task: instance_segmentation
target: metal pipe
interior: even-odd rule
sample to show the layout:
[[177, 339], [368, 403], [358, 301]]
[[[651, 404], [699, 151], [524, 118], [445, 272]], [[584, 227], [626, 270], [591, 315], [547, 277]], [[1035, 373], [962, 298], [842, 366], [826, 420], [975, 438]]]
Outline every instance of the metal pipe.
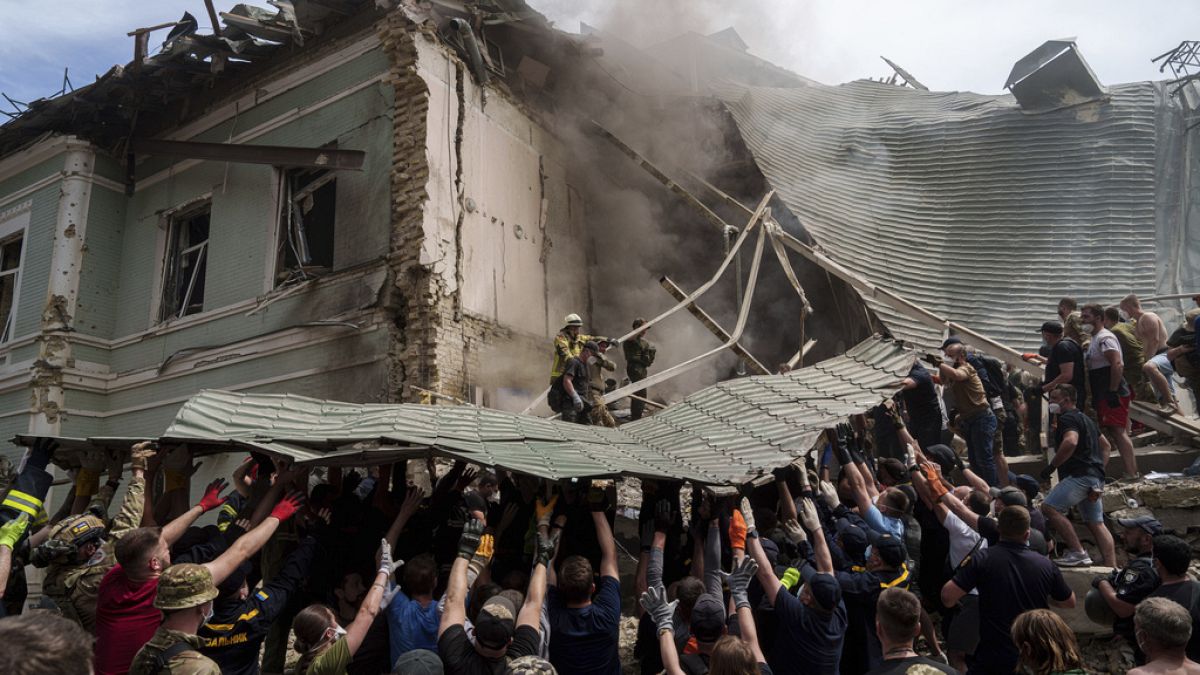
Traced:
[[485, 66], [480, 49], [473, 30], [466, 20], [459, 18], [451, 18], [450, 23], [456, 30], [461, 39], [472, 69], [480, 85], [487, 85], [490, 81], [490, 77]]

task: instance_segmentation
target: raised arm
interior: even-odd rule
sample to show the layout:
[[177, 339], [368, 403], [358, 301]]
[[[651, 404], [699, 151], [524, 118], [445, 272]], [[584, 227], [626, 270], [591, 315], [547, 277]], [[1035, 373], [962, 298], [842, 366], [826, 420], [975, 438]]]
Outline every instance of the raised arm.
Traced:
[[988, 483], [969, 468], [964, 466], [961, 471], [966, 482], [972, 489], [986, 492], [990, 492], [990, 486]]
[[443, 611], [438, 631], [439, 637], [452, 626], [464, 624], [466, 617], [465, 601], [468, 590], [467, 583], [467, 569], [469, 562], [477, 549], [485, 527], [484, 523], [471, 518], [465, 525], [459, 541], [457, 555], [452, 565], [446, 593], [443, 599]]
[[[162, 535], [168, 546], [173, 545], [201, 515], [208, 511], [218, 508], [227, 500], [219, 495], [228, 485], [224, 479], [217, 479], [208, 485], [204, 495], [199, 503], [165, 525], [162, 529]], [[220, 580], [215, 580], [214, 584], [219, 584]]]
[[758, 566], [754, 559], [748, 557], [741, 560], [727, 578], [731, 596], [731, 601], [734, 605], [742, 641], [748, 644], [755, 658], [756, 662], [763, 663], [765, 659], [758, 641], [756, 627], [748, 595], [748, 588], [750, 581], [756, 574]]
[[801, 499], [800, 508], [801, 524], [809, 530], [817, 571], [823, 573], [833, 573], [834, 569], [831, 555], [815, 505], [808, 497]]
[[547, 568], [555, 554], [556, 542], [550, 537], [548, 528], [539, 528], [536, 545], [535, 562], [526, 594], [524, 603], [518, 613], [517, 622], [518, 626], [524, 625], [532, 627], [540, 631], [542, 609], [547, 591]]
[[204, 564], [212, 573], [214, 585], [218, 585], [223, 581], [246, 560], [258, 552], [276, 530], [280, 524], [295, 514], [303, 502], [303, 493], [293, 492], [276, 504], [270, 515], [263, 522], [240, 537], [213, 561]]
[[369, 630], [380, 610], [380, 605], [385, 591], [396, 566], [392, 559], [391, 547], [386, 540], [381, 540], [381, 562], [375, 578], [351, 623], [345, 628], [346, 633], [345, 637], [349, 653], [353, 655], [362, 644]]
[[661, 585], [650, 588], [641, 595], [640, 604], [654, 620], [657, 632], [661, 658], [667, 675], [684, 675], [679, 660], [677, 649], [675, 643], [673, 617], [678, 600], [667, 602], [666, 591]]
[[0, 598], [2, 598], [9, 579], [12, 566], [12, 551], [25, 532], [31, 520], [28, 514], [22, 513], [19, 517], [0, 526]]
[[594, 488], [589, 494], [589, 505], [592, 511], [592, 516], [598, 542], [601, 551], [600, 576], [609, 576], [615, 578], [619, 578], [615, 540], [606, 514], [606, 499], [595, 499], [593, 494]]
[[417, 512], [424, 497], [423, 490], [416, 486], [410, 485], [402, 505], [396, 517], [387, 531], [384, 538], [393, 547], [397, 545], [399, 536], [410, 519]]

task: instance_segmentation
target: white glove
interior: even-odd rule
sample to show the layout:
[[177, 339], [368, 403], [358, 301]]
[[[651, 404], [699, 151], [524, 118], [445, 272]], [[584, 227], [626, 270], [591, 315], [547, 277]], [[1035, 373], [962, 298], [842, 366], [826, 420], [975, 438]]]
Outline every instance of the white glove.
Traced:
[[747, 534], [756, 530], [756, 526], [752, 508], [747, 498], [744, 496], [741, 500], [740, 508], [747, 530]]
[[395, 569], [403, 565], [403, 561], [393, 561], [392, 556], [392, 551], [391, 546], [386, 539], [381, 539], [381, 555], [379, 571], [387, 574], [390, 579], [394, 573]]
[[804, 528], [811, 532], [815, 532], [820, 526], [820, 522], [815, 505], [810, 499], [801, 499], [799, 505], [799, 519]]
[[379, 608], [382, 610], [387, 608], [391, 602], [400, 591], [400, 586], [390, 580], [383, 593]]
[[807, 540], [807, 536], [800, 524], [794, 519], [789, 518], [783, 521], [782, 525], [784, 529], [786, 537], [791, 543], [796, 544]]
[[830, 509], [836, 509], [840, 502], [836, 489], [829, 481], [821, 481], [819, 487], [820, 495]]

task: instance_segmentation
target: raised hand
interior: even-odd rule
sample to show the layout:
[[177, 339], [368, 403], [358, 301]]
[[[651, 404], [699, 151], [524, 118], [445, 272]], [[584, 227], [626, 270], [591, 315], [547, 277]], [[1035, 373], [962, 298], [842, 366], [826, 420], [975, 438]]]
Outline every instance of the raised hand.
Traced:
[[665, 631], [673, 631], [673, 615], [679, 600], [667, 602], [666, 597], [666, 589], [662, 586], [655, 586], [645, 591], [640, 598], [640, 604], [652, 617], [656, 625], [659, 634]]
[[747, 532], [747, 534], [756, 530], [756, 526], [752, 507], [749, 502], [748, 498], [744, 497], [741, 500], [740, 509], [741, 515], [744, 520]]
[[799, 521], [801, 525], [810, 532], [816, 532], [820, 527], [820, 522], [815, 505], [811, 500], [807, 498], [799, 499], [798, 510]]
[[220, 507], [226, 502], [226, 498], [219, 494], [228, 487], [228, 483], [222, 478], [218, 478], [207, 486], [205, 492], [198, 505], [201, 507], [203, 512], [207, 512]]
[[25, 532], [31, 520], [29, 514], [23, 513], [18, 518], [9, 521], [0, 527], [0, 546], [5, 546], [11, 549], [16, 548], [16, 544]]
[[540, 497], [535, 504], [535, 513], [537, 520], [538, 527], [549, 527], [552, 514], [559, 497], [556, 493], [549, 500], [543, 501]]
[[457, 555], [469, 561], [474, 555], [477, 550], [485, 528], [485, 524], [481, 521], [474, 519], [469, 519], [465, 525], [459, 540]]
[[296, 513], [302, 506], [305, 500], [305, 496], [303, 492], [297, 491], [291, 491], [275, 505], [271, 512], [270, 516], [278, 519], [282, 522], [286, 521]]
[[807, 540], [807, 536], [800, 524], [796, 519], [788, 518], [781, 523], [784, 530], [786, 538], [793, 544], [798, 544]]
[[403, 564], [403, 561], [393, 561], [392, 554], [392, 550], [391, 546], [386, 539], [381, 539], [380, 567], [378, 571], [386, 574], [390, 580], [396, 568]]
[[748, 588], [758, 569], [756, 561], [751, 557], [744, 557], [740, 564], [735, 565], [732, 573], [721, 572], [729, 587], [731, 596], [736, 608], [751, 607], [748, 595]]

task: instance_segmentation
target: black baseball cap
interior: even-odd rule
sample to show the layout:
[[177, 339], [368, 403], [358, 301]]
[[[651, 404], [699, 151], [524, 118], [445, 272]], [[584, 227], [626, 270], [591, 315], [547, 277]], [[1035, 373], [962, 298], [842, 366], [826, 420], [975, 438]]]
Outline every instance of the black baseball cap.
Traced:
[[583, 348], [590, 351], [597, 354], [600, 350], [599, 346], [596, 341], [589, 340], [584, 343]]
[[1123, 527], [1130, 528], [1137, 527], [1152, 535], [1162, 534], [1164, 530], [1162, 523], [1151, 515], [1143, 515], [1132, 518], [1117, 518], [1117, 523]]
[[800, 568], [801, 576], [818, 606], [825, 611], [831, 612], [836, 609], [841, 600], [841, 588], [833, 574], [819, 572], [810, 563], [806, 563]]
[[844, 519], [838, 521], [837, 528], [838, 537], [841, 546], [846, 555], [854, 561], [859, 562], [865, 561], [866, 555], [866, 550], [870, 543], [864, 530]]
[[956, 460], [957, 456], [953, 449], [946, 445], [942, 444], [935, 444], [928, 447], [924, 453], [927, 457], [937, 463], [943, 476], [949, 476], [956, 466]]
[[505, 649], [515, 632], [515, 622], [517, 611], [511, 600], [503, 595], [496, 595], [486, 601], [480, 611], [474, 623], [476, 642], [486, 648], [496, 650]]
[[1028, 474], [1018, 474], [1013, 482], [1013, 484], [1024, 492], [1029, 503], [1032, 504], [1039, 493], [1040, 487], [1038, 481], [1032, 476]]
[[894, 567], [901, 565], [907, 560], [907, 552], [902, 540], [889, 533], [881, 533], [867, 532], [873, 551], [878, 551], [880, 558], [884, 563]]
[[955, 344], [961, 344], [963, 343], [962, 339], [956, 336], [951, 336], [946, 338], [942, 344], [941, 349], [945, 350], [949, 346]]
[[1028, 508], [1029, 503], [1025, 491], [1019, 487], [1011, 485], [1003, 488], [992, 487], [989, 491], [992, 499], [998, 500], [1006, 506], [1020, 506]]
[[693, 607], [690, 617], [690, 630], [699, 642], [711, 643], [717, 641], [724, 633], [726, 617], [724, 605], [722, 599], [706, 592], [700, 596]]
[[1050, 334], [1062, 335], [1064, 331], [1062, 324], [1057, 321], [1045, 321], [1038, 332], [1052, 333]]

